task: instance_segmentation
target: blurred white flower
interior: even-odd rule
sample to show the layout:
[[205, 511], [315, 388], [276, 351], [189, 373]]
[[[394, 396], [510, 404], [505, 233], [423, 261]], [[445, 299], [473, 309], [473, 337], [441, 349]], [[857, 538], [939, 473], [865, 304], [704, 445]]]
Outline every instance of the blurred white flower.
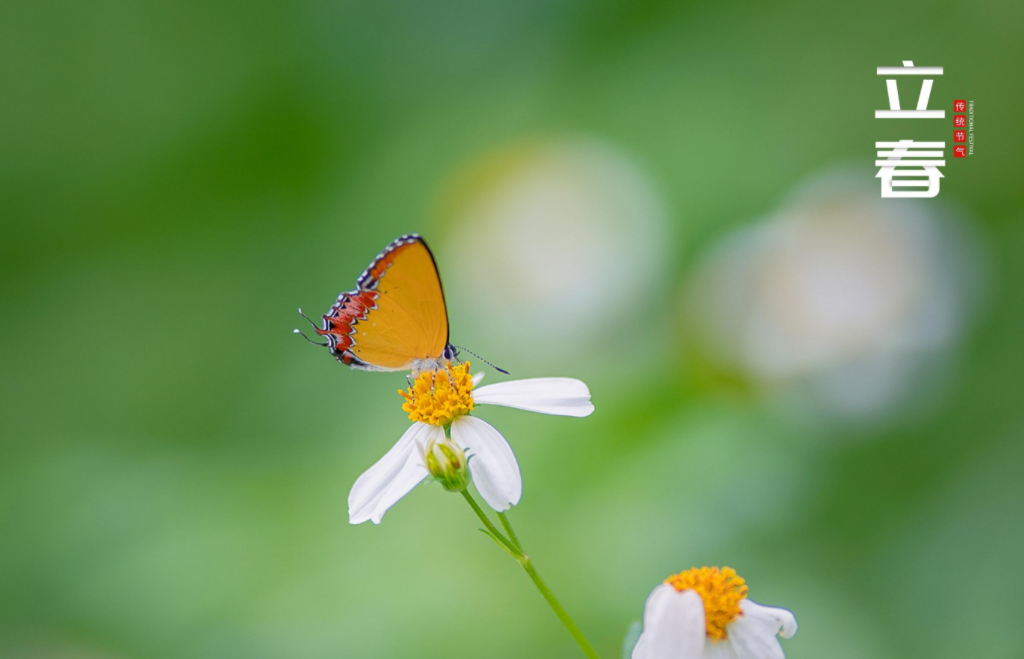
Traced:
[[499, 150], [470, 165], [451, 187], [442, 211], [450, 239], [445, 256], [447, 284], [459, 293], [451, 298], [472, 300], [476, 311], [469, 320], [482, 324], [477, 333], [519, 339], [524, 325], [529, 324], [529, 354], [520, 356], [546, 360], [593, 347], [622, 322], [621, 305], [635, 312], [644, 301], [653, 299], [667, 256], [666, 221], [661, 202], [646, 174], [625, 155], [608, 144], [592, 140], [573, 140]]
[[797, 623], [792, 613], [785, 609], [762, 606], [747, 599], [747, 585], [731, 568], [704, 567], [691, 569], [671, 576], [653, 590], [646, 601], [643, 622], [643, 631], [632, 653], [632, 659], [785, 659], [777, 637], [790, 638], [797, 632]]
[[501, 512], [518, 503], [522, 492], [522, 478], [514, 453], [502, 435], [485, 421], [469, 415], [476, 404], [491, 404], [554, 415], [585, 417], [593, 412], [589, 389], [579, 380], [567, 378], [542, 378], [508, 381], [473, 389], [482, 376], [469, 376], [469, 361], [442, 371], [421, 373], [408, 391], [399, 392], [406, 400], [403, 408], [414, 423], [382, 458], [359, 477], [353, 486], [348, 499], [350, 523], [357, 524], [370, 520], [379, 525], [385, 512], [427, 477], [433, 475], [449, 489], [465, 488], [468, 482], [460, 472], [466, 465], [480, 494], [492, 509]]
[[747, 374], [756, 382], [772, 385], [809, 381], [821, 402], [835, 413], [855, 416], [882, 411], [902, 398], [922, 362], [953, 344], [963, 331], [978, 271], [970, 240], [954, 233], [956, 226], [940, 218], [928, 204], [879, 199], [877, 190], [857, 187], [841, 176], [813, 180], [774, 215], [726, 238], [703, 258], [688, 289], [686, 317], [712, 361]]

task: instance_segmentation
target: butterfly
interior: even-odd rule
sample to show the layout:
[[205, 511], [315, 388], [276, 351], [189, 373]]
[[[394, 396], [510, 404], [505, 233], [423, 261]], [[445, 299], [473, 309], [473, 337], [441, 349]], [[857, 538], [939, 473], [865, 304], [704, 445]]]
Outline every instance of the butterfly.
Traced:
[[327, 341], [323, 344], [338, 361], [355, 369], [371, 371], [412, 371], [414, 376], [422, 372], [442, 369], [458, 356], [456, 348], [449, 343], [449, 325], [444, 293], [435, 258], [423, 238], [416, 234], [408, 234], [393, 240], [370, 264], [359, 277], [355, 289], [341, 294], [323, 317], [322, 329], [307, 317], [315, 331]]

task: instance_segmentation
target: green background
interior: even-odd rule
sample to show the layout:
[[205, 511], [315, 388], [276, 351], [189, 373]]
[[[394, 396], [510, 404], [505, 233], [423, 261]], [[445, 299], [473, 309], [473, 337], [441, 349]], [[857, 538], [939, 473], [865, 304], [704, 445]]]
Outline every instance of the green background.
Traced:
[[960, 208], [982, 247], [988, 284], [984, 308], [954, 350], [956, 367], [941, 406], [864, 426], [782, 413], [763, 395], [698, 379], [674, 342], [675, 298], [645, 290], [643, 320], [583, 351], [538, 361], [531, 356], [531, 317], [500, 332], [470, 335], [479, 304], [448, 281], [453, 338], [520, 376], [571, 375], [589, 382], [597, 412], [579, 421], [491, 408], [480, 413], [509, 437], [522, 467], [526, 494], [510, 515], [538, 568], [604, 657], [615, 657], [650, 588], [669, 574], [694, 565], [732, 565], [749, 581], [752, 600], [793, 609], [802, 629], [784, 645], [788, 658], [1019, 657], [1024, 653], [1022, 433], [1022, 165], [1021, 3], [588, 3], [245, 3], [100, 1], [92, 3], [4, 3], [0, 18], [0, 657], [69, 658], [574, 657], [579, 652], [517, 566], [480, 534], [466, 505], [434, 484], [420, 487], [388, 513], [382, 525], [348, 526], [345, 501], [353, 480], [395, 441], [407, 425], [395, 394], [401, 375], [352, 373], [292, 335], [297, 305], [315, 313], [325, 309], [390, 239], [419, 231], [433, 243], [442, 270], [456, 255], [457, 227], [443, 217], [442, 193], [469, 162], [505, 145], [583, 135], [613, 144], [643, 168], [665, 204], [671, 236], [661, 290], [675, 290], [710, 243], [771, 210], [801, 181], [838, 164], [852, 165], [871, 184], [885, 90], [873, 68], [906, 60], [947, 67], [933, 94], [933, 109], [960, 97], [977, 101], [977, 154], [948, 166], [938, 203]]

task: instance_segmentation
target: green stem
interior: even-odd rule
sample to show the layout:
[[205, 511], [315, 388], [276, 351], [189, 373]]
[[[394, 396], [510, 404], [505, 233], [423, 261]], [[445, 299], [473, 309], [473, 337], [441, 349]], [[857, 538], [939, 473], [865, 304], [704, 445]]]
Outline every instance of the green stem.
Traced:
[[572, 636], [583, 652], [590, 659], [601, 659], [580, 630], [537, 572], [528, 556], [524, 556], [519, 562], [556, 615]]
[[467, 489], [462, 491], [462, 494], [473, 510], [495, 540], [499, 542], [518, 560], [518, 556], [521, 555], [521, 551], [510, 543], [493, 524], [480, 507]]
[[467, 489], [461, 493], [477, 515], [485, 525], [490, 534], [503, 545], [506, 550], [522, 567], [543, 597], [586, 656], [590, 659], [600, 659], [598, 654], [540, 576], [528, 555], [524, 552], [520, 543], [505, 514], [501, 512], [497, 513], [503, 527], [508, 535], [508, 539], [499, 532], [480, 507]]
[[498, 512], [497, 515], [511, 542], [520, 553], [522, 552], [521, 545], [505, 514], [502, 512]]

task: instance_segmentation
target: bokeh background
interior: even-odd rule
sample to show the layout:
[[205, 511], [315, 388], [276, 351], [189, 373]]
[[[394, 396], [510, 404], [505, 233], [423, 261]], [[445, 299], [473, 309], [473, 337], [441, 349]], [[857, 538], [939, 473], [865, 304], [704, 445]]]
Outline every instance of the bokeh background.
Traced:
[[[320, 314], [392, 237], [418, 230], [436, 250], [448, 294], [453, 339], [521, 377], [568, 374], [588, 381], [597, 410], [583, 421], [488, 408], [480, 413], [508, 436], [523, 468], [526, 494], [511, 517], [539, 569], [606, 659], [616, 657], [651, 588], [673, 571], [706, 564], [737, 567], [758, 602], [792, 608], [802, 628], [785, 646], [788, 658], [1019, 657], [1024, 655], [1022, 432], [1024, 240], [1019, 72], [1023, 4], [992, 0], [964, 3], [522, 2], [515, 3], [103, 2], [3, 4], [0, 22], [0, 656], [35, 659], [437, 657], [575, 657], [579, 652], [518, 567], [480, 534], [465, 504], [433, 484], [416, 489], [376, 526], [348, 526], [345, 500], [353, 480], [394, 442], [407, 425], [396, 394], [402, 375], [351, 372], [291, 334], [298, 306]], [[976, 155], [948, 163], [939, 198], [919, 203], [879, 199], [872, 142], [901, 137], [872, 116], [887, 98], [874, 68], [906, 60], [945, 67], [929, 106], [951, 110], [954, 97], [976, 101]], [[915, 125], [908, 137], [951, 141], [952, 123]]]

